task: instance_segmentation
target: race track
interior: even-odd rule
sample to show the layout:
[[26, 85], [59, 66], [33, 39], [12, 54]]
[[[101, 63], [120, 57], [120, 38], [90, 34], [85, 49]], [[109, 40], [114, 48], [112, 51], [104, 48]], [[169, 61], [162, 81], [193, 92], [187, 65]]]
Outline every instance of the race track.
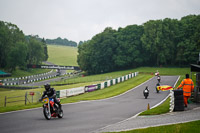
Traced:
[[[63, 105], [64, 117], [61, 119], [55, 118], [57, 119], [46, 120], [43, 115], [42, 108], [39, 108], [31, 110], [20, 111], [2, 114], [0, 114], [0, 125], [1, 133], [54, 133], [52, 132], [59, 133], [89, 133], [97, 131], [99, 129], [104, 127], [108, 125], [114, 124], [121, 121], [129, 118], [133, 116], [142, 111], [146, 110], [149, 102], [151, 107], [157, 104], [168, 96], [169, 91], [164, 91], [156, 94], [155, 87], [157, 81], [156, 76], [148, 81], [141, 85], [119, 96], [102, 100], [90, 101], [85, 101], [77, 103]], [[161, 85], [167, 85], [174, 86], [174, 85], [178, 78], [178, 76], [161, 76]], [[144, 100], [143, 91], [146, 86], [150, 89], [150, 94], [148, 98]]]

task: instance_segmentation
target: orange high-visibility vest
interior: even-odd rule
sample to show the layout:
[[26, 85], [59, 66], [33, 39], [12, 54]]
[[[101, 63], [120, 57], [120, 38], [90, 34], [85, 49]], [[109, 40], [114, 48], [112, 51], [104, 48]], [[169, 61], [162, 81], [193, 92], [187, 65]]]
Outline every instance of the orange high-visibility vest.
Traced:
[[178, 87], [178, 89], [182, 87], [183, 87], [183, 95], [186, 96], [191, 96], [191, 92], [194, 90], [194, 86], [193, 81], [189, 78], [185, 79], [184, 79]]

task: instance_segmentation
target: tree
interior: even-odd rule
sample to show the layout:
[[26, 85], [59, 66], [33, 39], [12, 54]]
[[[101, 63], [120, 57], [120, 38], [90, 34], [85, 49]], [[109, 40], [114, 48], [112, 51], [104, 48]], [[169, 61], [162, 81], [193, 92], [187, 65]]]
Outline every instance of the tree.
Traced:
[[0, 67], [3, 68], [6, 66], [6, 61], [7, 55], [9, 48], [9, 44], [11, 44], [11, 38], [9, 38], [9, 33], [10, 35], [8, 27], [6, 25], [3, 21], [0, 21], [0, 52], [1, 50], [0, 55]]
[[160, 58], [162, 58], [163, 55], [162, 50], [167, 47], [165, 46], [163, 46], [162, 43], [162, 21], [160, 20], [150, 20], [144, 24], [144, 33], [141, 39], [143, 44], [144, 49], [146, 50], [149, 56], [149, 64], [154, 65], [154, 64], [158, 66], [159, 66], [161, 61]]
[[69, 41], [69, 40], [65, 38], [63, 39], [59, 37], [56, 39], [46, 39], [46, 43], [49, 44], [62, 45], [68, 46], [77, 47], [77, 43], [73, 41]]
[[[13, 55], [15, 58], [14, 54], [16, 54], [16, 50], [20, 51], [18, 49], [18, 47], [21, 47], [17, 45], [20, 44], [25, 44], [25, 38], [23, 33], [16, 25], [9, 23], [1, 21], [0, 22], [0, 48], [1, 52], [0, 53], [0, 67], [4, 68], [8, 68], [8, 70], [10, 66], [11, 67], [10, 70], [13, 70], [14, 68], [13, 64], [11, 63], [14, 63], [9, 61], [12, 60], [10, 56]], [[24, 57], [19, 57], [22, 58]], [[21, 66], [20, 64], [19, 66]], [[18, 43], [19, 42], [21, 43]]]
[[42, 42], [44, 49], [44, 61], [47, 61], [48, 57], [48, 51], [46, 42], [44, 38], [43, 38], [41, 42]]
[[115, 64], [117, 67], [121, 69], [124, 68], [124, 69], [127, 68], [141, 65], [143, 61], [144, 53], [146, 52], [144, 52], [142, 47], [142, 43], [140, 39], [143, 34], [143, 28], [144, 27], [135, 25], [131, 25], [121, 29], [123, 28], [119, 28], [117, 35], [117, 40], [118, 46], [116, 49], [116, 53], [113, 58], [114, 58]]
[[200, 50], [200, 37], [199, 39], [200, 33], [200, 15], [196, 16], [197, 15], [188, 15], [188, 16], [181, 18], [179, 27], [180, 31], [179, 37], [179, 41], [177, 45], [177, 49], [178, 49], [177, 53], [177, 57], [176, 60], [179, 65], [184, 65], [193, 63], [197, 63], [196, 62], [198, 58], [198, 54]]
[[11, 71], [15, 70], [17, 68], [15, 67], [25, 68], [26, 64], [26, 58], [28, 50], [27, 44], [23, 42], [17, 42], [16, 45], [16, 47], [12, 47], [9, 52], [8, 54], [7, 65], [7, 66], [10, 70]]
[[78, 53], [79, 51], [78, 60], [78, 64], [80, 65], [81, 69], [86, 71], [89, 73], [101, 73], [108, 72], [114, 70], [115, 66], [114, 61], [112, 56], [117, 46], [115, 33], [117, 32], [111, 28], [107, 27], [102, 33], [98, 34], [92, 38], [93, 39], [87, 42], [86, 42], [78, 47], [79, 48]]
[[91, 64], [93, 59], [93, 52], [94, 54], [93, 49], [93, 47], [91, 43], [90, 42], [90, 41], [84, 43], [83, 44], [78, 46], [78, 53], [79, 53], [77, 57], [77, 61], [79, 65], [81, 68], [81, 70], [87, 71], [91, 72], [88, 70], [92, 70]]
[[32, 37], [29, 41], [28, 46], [28, 51], [29, 49], [28, 56], [28, 63], [31, 64], [39, 64], [43, 61], [44, 61], [45, 58], [44, 49], [42, 42], [39, 41], [33, 38]]

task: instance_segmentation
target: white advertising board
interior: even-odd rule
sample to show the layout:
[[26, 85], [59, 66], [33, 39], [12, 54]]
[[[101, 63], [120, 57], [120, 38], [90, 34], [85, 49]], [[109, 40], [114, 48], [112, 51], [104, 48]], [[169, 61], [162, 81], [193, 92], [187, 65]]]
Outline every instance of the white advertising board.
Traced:
[[60, 97], [63, 98], [67, 96], [67, 91], [65, 90], [60, 90]]
[[67, 92], [67, 96], [71, 96], [81, 94], [85, 92], [84, 87], [79, 87], [77, 88], [68, 89], [66, 90]]

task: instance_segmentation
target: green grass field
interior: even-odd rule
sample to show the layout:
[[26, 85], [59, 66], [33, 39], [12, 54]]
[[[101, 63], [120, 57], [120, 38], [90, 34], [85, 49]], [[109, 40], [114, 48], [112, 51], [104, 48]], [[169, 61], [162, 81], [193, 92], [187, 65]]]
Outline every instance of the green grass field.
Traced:
[[58, 65], [71, 66], [78, 66], [77, 61], [77, 53], [78, 55], [77, 50], [79, 50], [75, 47], [64, 46], [52, 45], [48, 45], [48, 54], [49, 56], [48, 61]]

